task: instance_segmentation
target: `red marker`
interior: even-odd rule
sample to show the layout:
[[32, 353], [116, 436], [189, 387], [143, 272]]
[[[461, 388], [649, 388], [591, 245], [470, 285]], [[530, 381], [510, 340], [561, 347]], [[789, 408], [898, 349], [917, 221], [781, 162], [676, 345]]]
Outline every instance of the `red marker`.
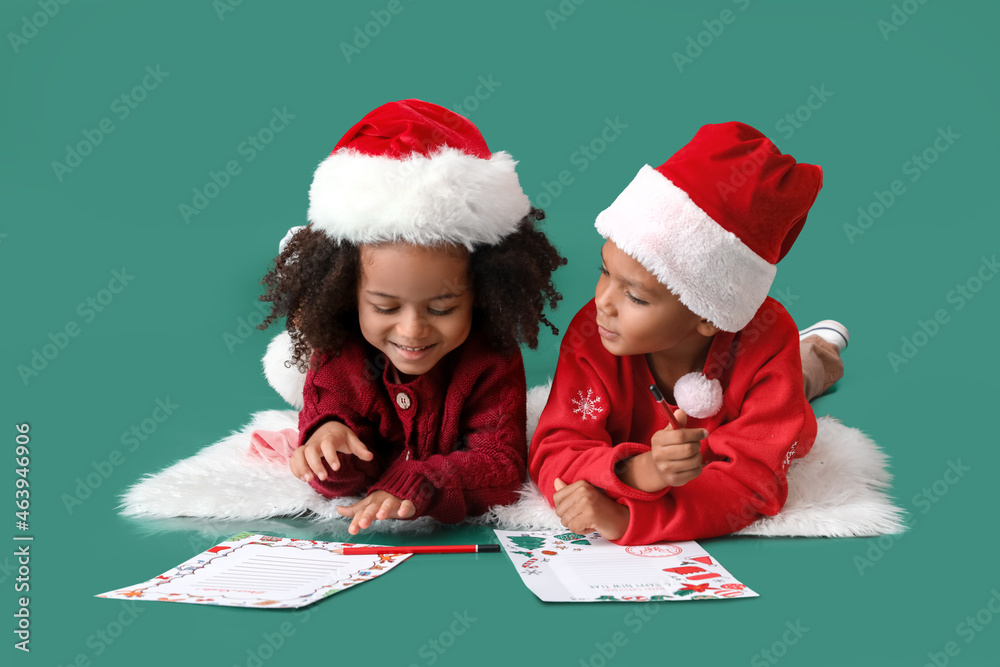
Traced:
[[651, 384], [649, 387], [655, 399], [663, 408], [674, 430], [679, 430], [682, 428], [678, 422], [663, 395], [655, 384]]
[[333, 550], [333, 552], [345, 555], [374, 555], [407, 554], [448, 553], [494, 553], [502, 551], [499, 544], [487, 544], [485, 545], [439, 545], [417, 546], [377, 546], [355, 547], [345, 547]]

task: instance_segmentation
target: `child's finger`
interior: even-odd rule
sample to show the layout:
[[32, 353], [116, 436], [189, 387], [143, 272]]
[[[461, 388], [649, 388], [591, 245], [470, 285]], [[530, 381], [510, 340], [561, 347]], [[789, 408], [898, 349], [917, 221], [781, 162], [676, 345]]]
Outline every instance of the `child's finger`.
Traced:
[[557, 514], [562, 517], [567, 514], [572, 515], [577, 515], [586, 509], [588, 505], [588, 490], [586, 482], [580, 481], [568, 487], [563, 491], [563, 495], [558, 500], [556, 506]]
[[569, 485], [565, 484], [562, 480], [557, 478], [554, 483], [556, 490], [553, 496], [553, 501], [557, 506], [582, 486], [582, 485], [579, 481]]
[[559, 500], [556, 505], [555, 509], [557, 514], [561, 519], [565, 519], [570, 516], [576, 516], [580, 511], [581, 503], [579, 502], [582, 494], [576, 493], [570, 493]]
[[362, 527], [361, 520], [363, 513], [371, 504], [369, 500], [366, 497], [351, 507], [353, 511], [353, 517], [351, 523], [348, 528], [348, 532], [353, 535], [357, 534]]
[[347, 439], [348, 453], [350, 453], [365, 461], [370, 461], [374, 456], [354, 433], [350, 432], [347, 435]]
[[575, 508], [565, 515], [560, 517], [564, 526], [565, 526], [573, 532], [579, 534], [586, 534], [591, 532], [591, 528], [586, 523], [582, 508]]
[[323, 461], [321, 452], [318, 447], [306, 447], [305, 457], [309, 467], [315, 474], [318, 479], [322, 480], [326, 479], [327, 475]]
[[308, 473], [308, 468], [305, 464], [304, 459], [304, 453], [300, 447], [294, 451], [289, 461], [289, 466], [290, 470], [294, 476], [304, 481], [308, 482], [311, 477]]
[[700, 454], [700, 443], [694, 442], [687, 442], [679, 444], [671, 445], [662, 447], [659, 456], [662, 460], [677, 461], [692, 459]]
[[566, 485], [554, 494], [553, 499], [558, 508], [560, 503], [564, 504], [570, 501], [571, 498], [578, 497], [585, 495], [590, 485], [586, 480], [579, 480], [569, 485]]
[[331, 469], [331, 470], [335, 472], [339, 470], [340, 466], [339, 458], [335, 444], [330, 440], [323, 440], [320, 445], [323, 458], [325, 458]]
[[678, 445], [684, 443], [698, 443], [708, 437], [708, 431], [704, 429], [683, 429], [675, 431], [668, 427], [655, 433], [651, 439], [650, 443], [652, 448]]
[[389, 497], [382, 503], [377, 513], [376, 518], [380, 520], [385, 520], [391, 517], [398, 509], [400, 505], [400, 501], [394, 497]]
[[412, 501], [408, 500], [404, 500], [401, 504], [399, 509], [397, 513], [399, 518], [404, 519], [409, 517], [415, 514], [415, 506]]
[[700, 454], [686, 459], [675, 460], [670, 463], [670, 473], [677, 475], [695, 470], [700, 470], [702, 467], [702, 460]]
[[687, 420], [687, 413], [679, 408], [673, 411], [673, 419], [679, 424], [679, 428], [674, 427], [673, 423], [668, 424], [663, 430], [668, 431], [677, 430], [685, 428]]
[[359, 524], [362, 529], [367, 529], [376, 518], [380, 505], [371, 501], [357, 519]]
[[337, 506], [336, 509], [338, 513], [342, 516], [347, 517], [352, 517], [357, 513], [356, 504], [353, 505], [345, 506]]
[[567, 496], [564, 503], [566, 510], [571, 513], [575, 512], [581, 514], [592, 509], [594, 505], [604, 494], [600, 491], [595, 489], [585, 482], [577, 487], [572, 489], [572, 493]]

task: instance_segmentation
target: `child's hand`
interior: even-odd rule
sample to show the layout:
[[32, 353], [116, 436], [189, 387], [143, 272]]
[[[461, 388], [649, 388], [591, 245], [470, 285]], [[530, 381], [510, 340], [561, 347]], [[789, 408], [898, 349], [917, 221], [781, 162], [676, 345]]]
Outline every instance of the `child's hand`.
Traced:
[[596, 531], [608, 540], [616, 540], [624, 535], [629, 524], [630, 512], [628, 507], [615, 501], [586, 481], [580, 480], [568, 486], [562, 480], [557, 478], [554, 482], [556, 491], [554, 495], [555, 511], [566, 528], [578, 534], [585, 534]]
[[651, 493], [659, 491], [667, 487], [680, 486], [697, 477], [702, 471], [701, 441], [709, 436], [705, 429], [686, 429], [687, 414], [679, 409], [673, 413], [682, 429], [675, 430], [669, 425], [653, 434], [651, 441], [652, 450], [623, 461], [619, 475], [623, 482], [634, 488]]
[[702, 470], [701, 441], [709, 436], [705, 429], [686, 429], [687, 414], [679, 408], [674, 414], [681, 428], [675, 431], [671, 425], [656, 432], [651, 439], [651, 460], [663, 483], [660, 489], [670, 486], [680, 486], [699, 476]]
[[353, 536], [363, 529], [367, 529], [375, 519], [383, 520], [388, 519], [407, 519], [415, 514], [415, 506], [411, 500], [401, 500], [385, 491], [379, 490], [372, 493], [362, 500], [350, 506], [337, 506], [337, 511], [344, 517], [354, 517], [347, 531]]
[[334, 472], [340, 468], [338, 452], [354, 455], [369, 462], [374, 456], [357, 437], [351, 429], [344, 424], [336, 421], [329, 421], [318, 427], [306, 442], [294, 451], [288, 464], [293, 474], [302, 481], [309, 482], [314, 476], [320, 480], [325, 480], [327, 475], [323, 462], [324, 458]]

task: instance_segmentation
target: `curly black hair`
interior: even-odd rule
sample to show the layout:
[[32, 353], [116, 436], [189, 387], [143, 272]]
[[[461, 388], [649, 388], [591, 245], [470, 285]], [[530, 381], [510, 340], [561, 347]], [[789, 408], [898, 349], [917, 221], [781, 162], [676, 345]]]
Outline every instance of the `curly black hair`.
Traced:
[[[271, 312], [257, 328], [263, 330], [280, 317], [288, 317], [287, 325], [294, 347], [293, 360], [300, 370], [307, 371], [312, 351], [337, 354], [348, 339], [361, 335], [358, 318], [357, 291], [361, 273], [360, 248], [355, 243], [335, 241], [309, 226], [294, 234], [274, 261], [274, 266], [261, 281], [267, 290], [258, 300], [272, 303]], [[472, 250], [469, 259], [469, 277], [474, 290], [473, 328], [485, 329], [495, 350], [511, 354], [522, 343], [533, 349], [537, 348], [540, 325], [544, 324], [557, 336], [559, 332], [543, 313], [545, 306], [553, 309], [562, 298], [552, 281], [552, 273], [567, 262], [536, 226], [546, 216], [541, 209], [532, 208], [513, 232], [496, 245], [485, 245]]]

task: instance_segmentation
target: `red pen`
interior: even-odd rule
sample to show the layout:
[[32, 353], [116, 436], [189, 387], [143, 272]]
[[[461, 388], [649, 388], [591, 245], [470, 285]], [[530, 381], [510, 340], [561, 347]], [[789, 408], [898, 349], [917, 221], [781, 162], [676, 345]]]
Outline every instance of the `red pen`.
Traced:
[[332, 550], [333, 552], [345, 555], [373, 555], [406, 554], [449, 553], [494, 553], [502, 551], [499, 544], [487, 544], [485, 545], [439, 545], [417, 546], [380, 546], [346, 547]]
[[675, 430], [679, 430], [682, 428], [678, 422], [663, 395], [655, 384], [651, 384], [649, 387], [655, 399], [663, 408], [672, 426]]

